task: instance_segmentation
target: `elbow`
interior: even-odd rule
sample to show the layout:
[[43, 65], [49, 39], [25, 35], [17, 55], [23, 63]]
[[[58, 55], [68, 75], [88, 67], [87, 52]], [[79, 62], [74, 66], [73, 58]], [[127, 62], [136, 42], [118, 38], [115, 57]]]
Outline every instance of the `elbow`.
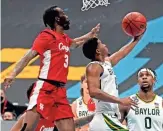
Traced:
[[90, 89], [89, 94], [91, 98], [96, 98], [98, 95], [99, 94], [97, 90], [91, 90]]

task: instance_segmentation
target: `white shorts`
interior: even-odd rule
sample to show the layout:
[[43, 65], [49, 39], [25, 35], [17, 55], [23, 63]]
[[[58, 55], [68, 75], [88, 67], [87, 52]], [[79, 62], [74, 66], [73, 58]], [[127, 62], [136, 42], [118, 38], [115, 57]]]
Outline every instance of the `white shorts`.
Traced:
[[127, 127], [124, 125], [122, 125], [116, 116], [105, 114], [95, 114], [94, 118], [93, 119], [89, 125], [89, 131], [128, 131]]

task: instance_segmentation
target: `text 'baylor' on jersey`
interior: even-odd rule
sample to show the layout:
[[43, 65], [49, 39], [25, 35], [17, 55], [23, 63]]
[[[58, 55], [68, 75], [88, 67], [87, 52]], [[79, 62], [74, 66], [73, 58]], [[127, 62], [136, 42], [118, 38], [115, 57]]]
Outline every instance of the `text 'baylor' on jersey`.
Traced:
[[163, 113], [162, 102], [162, 98], [156, 95], [154, 99], [150, 102], [148, 102], [148, 103], [140, 99], [138, 95], [136, 94], [135, 94], [131, 96], [131, 99], [138, 103], [138, 108], [137, 108], [134, 110], [130, 109], [128, 113], [127, 118], [128, 127], [130, 131], [163, 131]]

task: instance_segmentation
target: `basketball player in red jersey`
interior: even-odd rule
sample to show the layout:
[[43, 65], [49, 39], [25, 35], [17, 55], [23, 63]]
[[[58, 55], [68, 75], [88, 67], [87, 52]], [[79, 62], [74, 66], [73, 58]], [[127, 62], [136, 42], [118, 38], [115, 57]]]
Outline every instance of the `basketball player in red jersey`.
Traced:
[[48, 120], [49, 113], [54, 116], [55, 123], [58, 129], [62, 131], [73, 131], [75, 130], [73, 118], [73, 114], [66, 95], [66, 90], [65, 85], [67, 81], [68, 70], [70, 51], [70, 47], [77, 47], [82, 45], [86, 40], [95, 36], [99, 30], [100, 26], [99, 24], [88, 33], [85, 35], [78, 38], [72, 39], [66, 34], [65, 35], [64, 31], [69, 29], [69, 25], [70, 23], [67, 16], [65, 14], [62, 9], [56, 6], [52, 6], [46, 10], [43, 16], [43, 20], [45, 25], [50, 27], [50, 29], [46, 29], [41, 32], [37, 37], [34, 42], [32, 47], [18, 63], [14, 69], [9, 76], [5, 79], [4, 84], [5, 89], [9, 87], [17, 75], [24, 69], [31, 59], [39, 55], [41, 60], [40, 69], [38, 79], [35, 84], [35, 87], [30, 98], [29, 104], [24, 121], [24, 124], [21, 131], [32, 131], [35, 126], [40, 117], [40, 116]]

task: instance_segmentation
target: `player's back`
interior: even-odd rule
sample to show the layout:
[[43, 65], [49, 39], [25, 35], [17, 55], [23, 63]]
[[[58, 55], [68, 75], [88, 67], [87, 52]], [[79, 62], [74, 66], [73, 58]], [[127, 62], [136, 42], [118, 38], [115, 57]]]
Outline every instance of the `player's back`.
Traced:
[[[120, 122], [118, 119], [119, 116], [120, 118], [120, 113], [119, 111], [118, 104], [107, 102], [101, 101], [97, 99], [94, 99], [96, 107], [95, 115], [93, 119], [90, 124], [90, 131], [104, 131], [121, 130], [125, 130], [125, 128]], [[113, 69], [110, 62], [101, 62], [96, 61], [89, 63], [91, 64], [96, 63], [100, 65], [103, 69], [103, 73], [101, 74], [100, 81], [100, 89], [108, 94], [113, 96], [118, 97], [118, 88], [116, 82], [116, 77], [114, 73]]]
[[138, 107], [140, 107], [135, 109], [135, 110], [130, 109], [128, 115], [127, 114], [127, 119], [128, 127], [130, 131], [163, 131], [163, 113], [162, 102], [162, 98], [156, 95], [153, 101], [147, 103], [139, 98], [137, 94], [131, 96], [131, 99], [136, 100], [134, 101], [138, 103]]

